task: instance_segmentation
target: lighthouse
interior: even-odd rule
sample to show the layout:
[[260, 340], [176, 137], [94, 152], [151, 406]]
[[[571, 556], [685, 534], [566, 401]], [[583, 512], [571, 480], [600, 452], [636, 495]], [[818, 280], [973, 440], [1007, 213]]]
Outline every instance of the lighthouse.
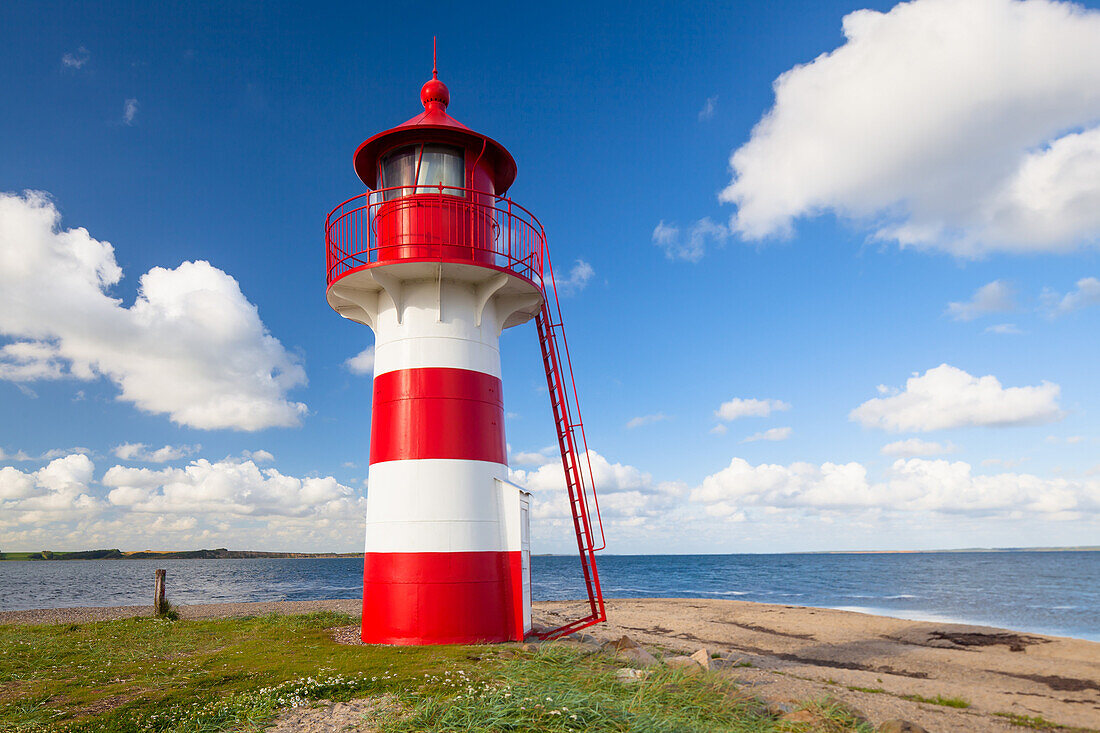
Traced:
[[505, 196], [517, 175], [516, 161], [501, 144], [449, 116], [450, 93], [435, 68], [419, 93], [423, 111], [405, 123], [370, 137], [354, 152], [354, 171], [369, 190], [343, 203], [329, 215], [326, 225], [328, 303], [340, 316], [372, 328], [375, 341], [361, 636], [364, 643], [435, 644], [521, 640], [531, 632], [530, 557], [530, 496], [508, 480], [504, 401], [499, 343], [502, 331], [534, 321], [540, 342], [587, 596], [587, 616], [541, 635], [548, 639], [605, 618], [595, 561], [596, 530], [602, 538], [585, 445], [543, 227], [531, 213]]

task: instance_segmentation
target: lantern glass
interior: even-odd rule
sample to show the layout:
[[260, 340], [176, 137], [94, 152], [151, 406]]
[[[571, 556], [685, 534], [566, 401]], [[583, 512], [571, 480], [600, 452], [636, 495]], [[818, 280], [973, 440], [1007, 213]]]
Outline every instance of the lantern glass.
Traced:
[[384, 195], [386, 200], [417, 193], [443, 193], [449, 195], [462, 196], [465, 182], [463, 152], [460, 148], [438, 145], [424, 145], [403, 148], [388, 155], [382, 160], [382, 184], [387, 190]]

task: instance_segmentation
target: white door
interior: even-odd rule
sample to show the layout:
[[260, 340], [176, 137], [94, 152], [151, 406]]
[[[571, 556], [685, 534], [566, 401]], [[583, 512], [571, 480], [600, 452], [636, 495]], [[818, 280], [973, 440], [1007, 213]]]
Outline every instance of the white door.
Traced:
[[531, 618], [530, 554], [529, 515], [529, 494], [523, 493], [520, 497], [520, 511], [521, 515], [520, 528], [521, 552], [521, 569], [523, 604], [523, 615], [524, 633], [530, 631], [532, 625]]

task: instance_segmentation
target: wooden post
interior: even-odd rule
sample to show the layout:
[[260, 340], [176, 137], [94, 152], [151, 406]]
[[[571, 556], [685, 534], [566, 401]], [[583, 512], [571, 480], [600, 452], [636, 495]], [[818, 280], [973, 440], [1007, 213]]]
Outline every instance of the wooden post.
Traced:
[[166, 612], [167, 609], [165, 595], [165, 586], [166, 570], [158, 568], [155, 572], [154, 601], [154, 611], [155, 615], [159, 616]]

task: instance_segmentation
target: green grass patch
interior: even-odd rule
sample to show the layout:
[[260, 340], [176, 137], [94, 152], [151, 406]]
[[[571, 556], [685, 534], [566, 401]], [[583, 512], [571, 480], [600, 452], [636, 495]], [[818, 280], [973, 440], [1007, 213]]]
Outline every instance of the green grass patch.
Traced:
[[606, 656], [586, 656], [564, 647], [545, 645], [532, 657], [505, 660], [470, 674], [462, 670], [433, 675], [426, 680], [431, 684], [404, 697], [406, 715], [392, 722], [392, 731], [467, 731], [478, 730], [537, 731], [668, 731], [701, 732], [775, 730], [775, 722], [765, 707], [751, 697], [741, 695], [733, 683], [716, 675], [689, 675], [681, 671], [659, 667], [650, 669], [647, 678], [626, 684], [614, 676], [621, 664]]
[[39, 560], [44, 559], [40, 552], [0, 552], [0, 561], [11, 560], [16, 561]]
[[882, 688], [873, 687], [847, 686], [846, 687], [848, 690], [867, 693], [884, 693], [887, 691]]
[[125, 556], [118, 549], [60, 552], [45, 550], [38, 552], [0, 552], [0, 560], [56, 560], [97, 559], [120, 559]]
[[946, 697], [941, 695], [937, 695], [933, 697], [926, 697], [914, 694], [901, 696], [905, 699], [913, 701], [944, 706], [955, 708], [970, 708], [970, 703], [963, 698], [955, 697]]
[[[354, 623], [352, 618], [332, 613], [176, 622], [152, 618], [51, 626], [0, 626], [0, 733], [199, 733], [261, 731], [282, 709], [312, 705], [317, 700], [342, 700], [387, 694], [399, 701], [399, 711], [378, 723], [386, 731], [672, 731], [791, 731], [790, 725], [776, 719], [761, 702], [739, 690], [736, 683], [718, 673], [694, 674], [657, 667], [642, 680], [627, 682], [615, 676], [624, 663], [604, 654], [585, 654], [563, 645], [545, 644], [532, 653], [501, 646], [382, 647], [338, 645], [331, 638], [331, 627]], [[870, 731], [865, 725], [839, 708], [813, 702], [815, 712], [836, 731]]]
[[1002, 713], [998, 712], [993, 714], [1006, 719], [1012, 724], [1021, 727], [1040, 730], [1054, 730], [1065, 729], [1065, 727], [1045, 719], [1040, 716], [1029, 716], [1012, 713]]
[[[814, 715], [816, 720], [810, 729], [818, 733], [843, 733], [849, 731], [859, 731], [863, 733], [871, 733], [874, 729], [872, 725], [844, 703], [831, 697], [827, 697], [823, 699], [812, 701], [802, 706], [802, 710], [806, 710]], [[806, 730], [805, 727], [793, 727], [789, 726], [779, 728], [784, 731], [797, 730]]]

